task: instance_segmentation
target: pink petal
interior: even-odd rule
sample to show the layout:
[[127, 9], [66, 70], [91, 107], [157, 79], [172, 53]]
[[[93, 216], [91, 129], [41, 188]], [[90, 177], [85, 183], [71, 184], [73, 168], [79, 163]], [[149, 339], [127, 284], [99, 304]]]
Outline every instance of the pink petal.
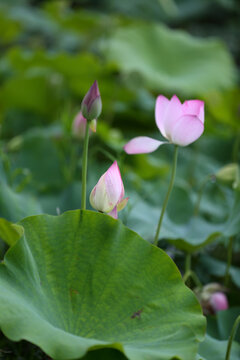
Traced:
[[164, 114], [164, 118], [163, 125], [165, 134], [167, 139], [171, 141], [172, 139], [172, 130], [175, 125], [177, 121], [183, 114], [182, 105], [180, 101], [176, 95], [174, 95], [171, 99], [166, 110]]
[[110, 203], [114, 206], [116, 206], [119, 201], [123, 198], [124, 194], [124, 188], [119, 168], [116, 160], [114, 162], [104, 175], [104, 177], [106, 188], [106, 192], [107, 192]]
[[145, 136], [142, 136], [134, 138], [127, 143], [124, 147], [125, 152], [128, 154], [133, 154], [150, 153], [154, 151], [161, 145], [167, 143], [165, 142], [159, 141]]
[[161, 133], [165, 138], [166, 136], [164, 125], [164, 122], [167, 109], [170, 101], [164, 96], [163, 95], [159, 95], [157, 98], [155, 108], [155, 120], [158, 127]]
[[82, 102], [87, 105], [88, 110], [89, 110], [92, 104], [95, 100], [96, 98], [100, 97], [100, 94], [98, 86], [98, 82], [95, 80], [94, 82], [84, 97], [83, 101]]
[[115, 206], [112, 211], [107, 214], [115, 219], [119, 218], [118, 217], [117, 206]]
[[202, 122], [200, 121], [198, 117], [190, 115], [184, 115], [175, 123], [171, 133], [171, 140], [174, 144], [182, 146], [186, 146], [190, 144], [199, 138], [202, 134], [204, 130], [204, 126]]
[[90, 203], [93, 208], [99, 211], [103, 212], [107, 212], [111, 211], [114, 206], [115, 205], [111, 204], [106, 191], [106, 187], [104, 178], [105, 174], [101, 176], [97, 184], [96, 185], [93, 189], [90, 195]]
[[189, 101], [185, 101], [182, 106], [183, 112], [183, 114], [188, 115], [193, 115], [197, 116], [204, 124], [204, 101], [198, 100], [187, 100]]
[[87, 121], [83, 116], [81, 112], [81, 110], [76, 116], [74, 119], [72, 126], [72, 131], [73, 135], [81, 139], [83, 139], [85, 137], [86, 125]]

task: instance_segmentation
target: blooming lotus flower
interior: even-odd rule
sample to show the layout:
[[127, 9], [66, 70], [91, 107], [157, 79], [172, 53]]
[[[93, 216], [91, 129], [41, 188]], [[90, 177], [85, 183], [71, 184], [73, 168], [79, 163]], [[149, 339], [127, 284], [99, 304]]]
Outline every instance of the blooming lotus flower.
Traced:
[[216, 292], [212, 294], [210, 299], [210, 303], [215, 313], [219, 311], [225, 310], [229, 308], [228, 301], [226, 295], [222, 292]]
[[116, 219], [118, 211], [122, 210], [127, 204], [128, 198], [124, 198], [124, 188], [120, 172], [118, 165], [116, 161], [110, 166], [110, 167], [100, 178], [98, 182], [91, 192], [90, 197], [90, 203], [93, 208], [101, 212], [107, 213], [111, 216]]
[[82, 102], [81, 107], [81, 111], [83, 116], [89, 121], [93, 120], [98, 118], [101, 112], [102, 108], [102, 103], [100, 94], [97, 81], [94, 81], [93, 85], [91, 87], [85, 96]]
[[[85, 136], [86, 129], [86, 125], [87, 121], [82, 114], [81, 110], [76, 116], [74, 119], [72, 126], [72, 134], [78, 138], [83, 139]], [[95, 119], [91, 121], [90, 126], [90, 130], [94, 132], [96, 132], [96, 119]]]
[[[185, 101], [182, 105], [176, 94], [169, 101], [164, 95], [159, 95], [156, 101], [155, 112], [155, 118], [157, 126], [164, 138], [165, 138], [171, 143], [181, 146], [186, 146], [197, 140], [202, 134], [204, 130], [204, 102], [200, 100], [191, 100]], [[125, 151], [129, 154], [151, 153], [157, 149], [161, 145], [169, 142], [161, 141], [144, 136], [140, 136], [129, 141], [124, 147]]]

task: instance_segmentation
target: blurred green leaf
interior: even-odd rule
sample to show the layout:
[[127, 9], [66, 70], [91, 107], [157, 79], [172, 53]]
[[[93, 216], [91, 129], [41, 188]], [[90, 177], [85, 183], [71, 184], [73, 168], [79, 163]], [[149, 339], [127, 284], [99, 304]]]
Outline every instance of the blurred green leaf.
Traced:
[[239, 132], [239, 124], [240, 112], [239, 108], [240, 100], [240, 88], [234, 88], [227, 91], [220, 92], [220, 91], [211, 92], [206, 94], [205, 99], [209, 113], [219, 122], [226, 125], [231, 127], [235, 131]]
[[[200, 344], [197, 359], [195, 360], [225, 360], [225, 358], [227, 347], [228, 341], [220, 341], [213, 338], [208, 335], [206, 335], [206, 337], [204, 341]], [[239, 359], [240, 349], [240, 345], [234, 342], [233, 343], [231, 354], [231, 360], [237, 360]]]
[[[187, 223], [179, 224], [170, 219], [168, 215], [165, 214], [160, 235], [160, 239], [166, 239], [180, 249], [189, 252], [193, 252], [198, 250], [215, 240], [221, 233], [223, 229], [223, 225], [215, 224], [210, 223], [203, 219], [198, 217], [192, 217]], [[136, 231], [147, 240], [152, 241], [155, 233], [161, 209], [148, 203], [132, 193], [129, 194], [132, 203], [128, 215], [122, 215], [124, 220], [128, 226]], [[182, 215], [178, 214], [178, 218]]]
[[15, 169], [16, 168], [24, 168], [29, 170], [32, 175], [32, 181], [35, 187], [39, 190], [45, 190], [51, 188], [61, 188], [64, 184], [63, 167], [65, 159], [63, 159], [56, 143], [53, 138], [46, 136], [40, 130], [27, 133], [22, 138], [22, 142], [21, 147], [18, 152], [12, 153], [11, 158]]
[[207, 91], [232, 87], [235, 81], [236, 71], [231, 56], [226, 49], [223, 43], [218, 40], [209, 40], [197, 39], [182, 31], [175, 30], [171, 30], [161, 25], [153, 24], [145, 24], [131, 25], [119, 28], [112, 34], [108, 40], [103, 43], [103, 52], [109, 61], [113, 61], [117, 63], [121, 71], [128, 74], [132, 72], [139, 72], [144, 79], [147, 86], [156, 91], [181, 92], [193, 95], [193, 94], [206, 93]]
[[223, 232], [225, 236], [230, 237], [230, 236], [234, 236], [240, 232], [240, 191], [238, 190], [236, 190], [235, 194], [236, 194], [235, 198], [235, 202], [232, 210], [230, 214], [227, 222], [225, 225], [224, 232]]
[[[224, 311], [219, 311], [217, 314], [217, 323], [221, 339], [226, 340], [228, 340], [230, 334], [234, 323], [236, 319], [240, 314], [240, 307], [234, 307], [228, 309]], [[240, 328], [238, 328], [238, 330], [235, 336], [235, 340], [239, 342], [240, 344]]]
[[41, 214], [42, 210], [36, 198], [28, 193], [24, 192], [20, 193], [15, 192], [6, 184], [2, 182], [0, 184], [0, 216], [10, 221], [15, 222], [27, 216], [32, 215]]
[[58, 108], [58, 101], [54, 87], [50, 84], [49, 79], [45, 76], [24, 76], [22, 75], [13, 77], [6, 82], [0, 91], [1, 97], [1, 104], [4, 109], [12, 108], [23, 109], [37, 114], [43, 116], [49, 116], [49, 118], [56, 114], [56, 108]]
[[[215, 276], [222, 277], [225, 275], [226, 269], [226, 263], [223, 261], [221, 261], [210, 256], [206, 254], [203, 254], [205, 255], [199, 257], [198, 261], [201, 266], [203, 272], [207, 272]], [[240, 287], [240, 268], [232, 265], [229, 272], [233, 282], [239, 287]]]
[[13, 21], [5, 16], [5, 12], [1, 8], [0, 6], [0, 30], [1, 36], [0, 41], [0, 45], [5, 45], [5, 46], [18, 38], [21, 28], [20, 24], [16, 21]]

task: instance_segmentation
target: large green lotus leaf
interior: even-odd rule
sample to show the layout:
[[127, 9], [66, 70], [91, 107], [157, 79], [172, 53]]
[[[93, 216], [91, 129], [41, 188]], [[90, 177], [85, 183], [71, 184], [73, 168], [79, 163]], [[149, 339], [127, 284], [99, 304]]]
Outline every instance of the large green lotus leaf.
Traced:
[[235, 72], [233, 62], [223, 43], [218, 40], [208, 40], [198, 39], [182, 31], [171, 30], [161, 25], [155, 24], [137, 24], [118, 28], [103, 45], [103, 49], [104, 53], [109, 60], [117, 63], [124, 73], [139, 72], [142, 76], [149, 87], [157, 91], [163, 90], [170, 91], [182, 91], [189, 94], [207, 93], [205, 91], [233, 86]]
[[0, 323], [3, 333], [13, 341], [25, 339], [39, 346], [54, 359], [62, 360], [82, 358], [87, 351], [105, 347], [114, 348], [124, 353], [129, 360], [166, 360], [175, 357], [186, 360], [195, 359], [198, 343], [203, 338], [205, 327], [205, 319], [202, 315], [200, 307], [194, 295], [184, 284], [176, 265], [163, 251], [153, 246], [118, 221], [106, 215], [94, 212], [77, 210], [67, 212], [59, 216], [41, 215], [25, 218], [19, 223], [24, 229], [24, 235], [8, 252], [0, 268]]
[[[196, 360], [225, 360], [225, 358], [227, 347], [228, 341], [220, 341], [211, 337], [207, 335], [204, 341], [200, 344], [198, 354]], [[240, 345], [234, 342], [233, 343], [231, 351], [231, 360], [239, 360], [240, 352]]]

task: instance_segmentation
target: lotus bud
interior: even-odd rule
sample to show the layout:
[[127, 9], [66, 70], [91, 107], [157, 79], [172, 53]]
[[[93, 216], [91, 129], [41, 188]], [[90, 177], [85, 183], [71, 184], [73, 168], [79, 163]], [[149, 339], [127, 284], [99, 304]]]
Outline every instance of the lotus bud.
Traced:
[[118, 211], [122, 210], [127, 204], [128, 198], [124, 198], [124, 188], [120, 172], [118, 165], [116, 161], [110, 166], [110, 167], [100, 178], [98, 182], [91, 192], [90, 197], [90, 203], [93, 208], [97, 210], [108, 214], [116, 219]]
[[219, 170], [215, 175], [217, 180], [225, 184], [230, 184], [234, 187], [232, 188], [237, 188], [239, 184], [240, 180], [239, 167], [237, 163], [233, 163], [226, 165]]
[[86, 129], [86, 123], [87, 121], [82, 114], [81, 111], [75, 116], [72, 126], [72, 132], [74, 136], [82, 139], [84, 138]]
[[92, 119], [97, 119], [101, 113], [102, 107], [102, 103], [100, 94], [97, 81], [95, 81], [85, 96], [82, 102], [81, 107], [81, 111], [83, 116], [89, 121], [94, 120]]
[[220, 284], [216, 283], [211, 283], [206, 285], [202, 288], [198, 288], [194, 289], [194, 291], [198, 298], [202, 307], [204, 315], [214, 314], [218, 311], [227, 309], [228, 307], [228, 301], [226, 295], [223, 293], [227, 291], [225, 287]]
[[226, 295], [222, 292], [217, 292], [213, 293], [210, 299], [210, 303], [215, 313], [219, 311], [228, 309], [229, 305], [228, 306], [228, 301]]
[[[74, 119], [72, 126], [72, 132], [75, 137], [82, 139], [85, 137], [86, 127], [87, 120], [84, 117], [80, 111], [76, 116]], [[96, 119], [93, 119], [90, 123], [90, 129], [92, 132], [96, 132]]]

